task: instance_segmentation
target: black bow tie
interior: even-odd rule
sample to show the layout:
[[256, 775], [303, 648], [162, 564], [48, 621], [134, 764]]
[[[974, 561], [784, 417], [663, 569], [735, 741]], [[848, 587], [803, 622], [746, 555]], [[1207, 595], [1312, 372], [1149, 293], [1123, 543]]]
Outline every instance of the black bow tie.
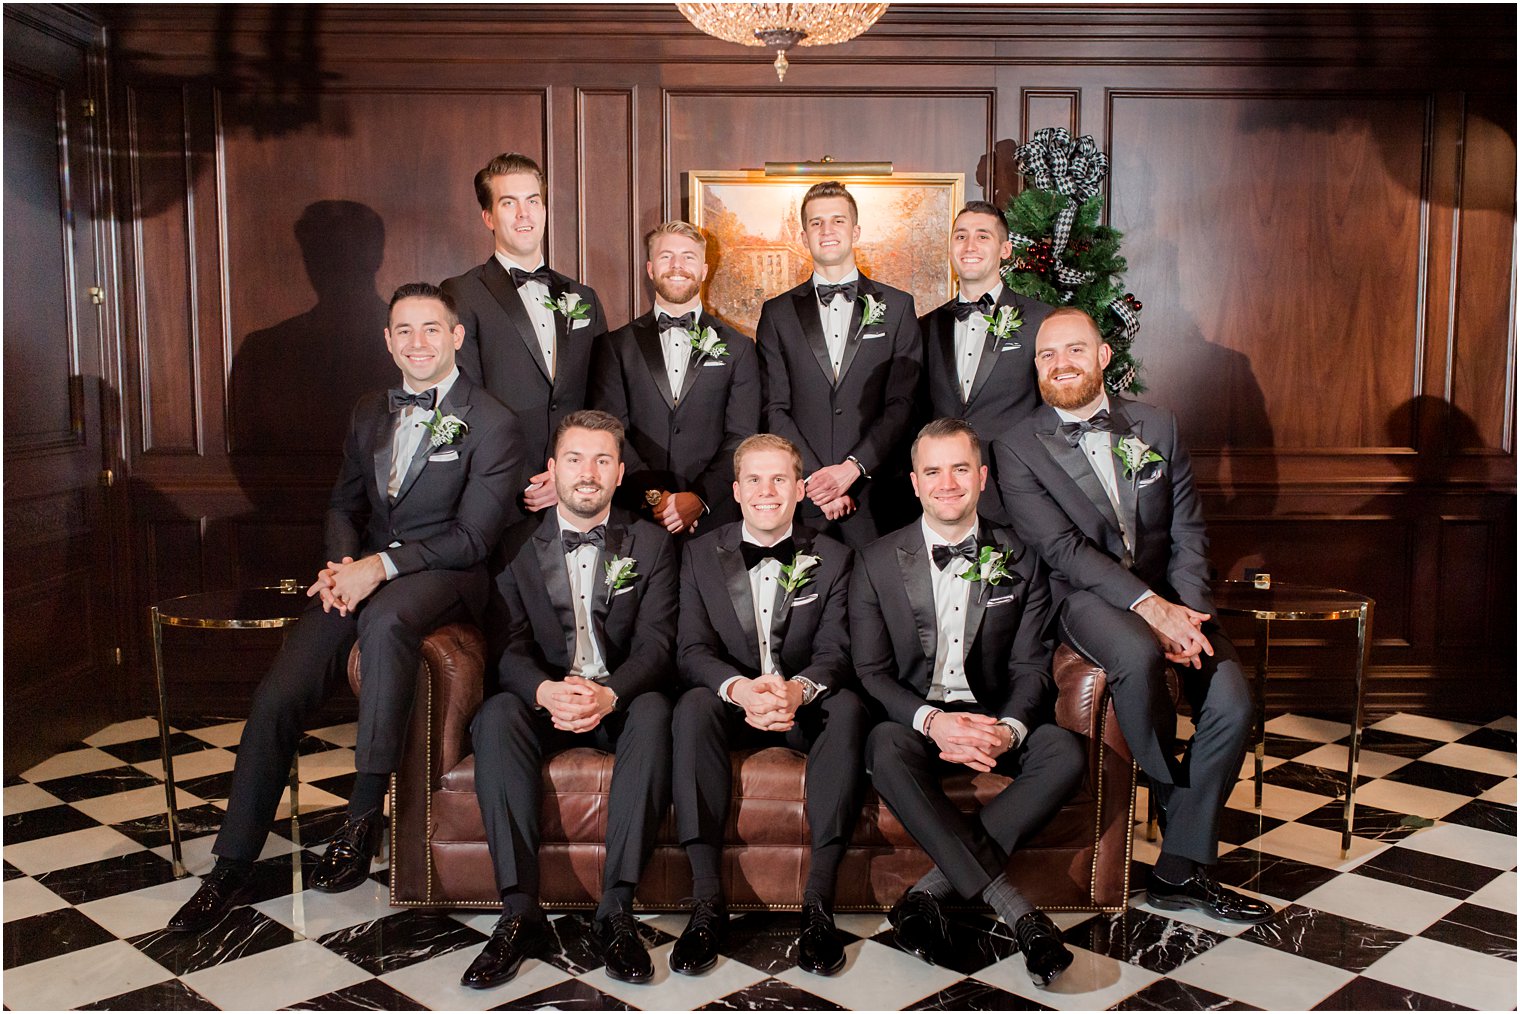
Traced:
[[987, 292], [974, 301], [958, 300], [952, 310], [958, 322], [964, 322], [974, 314], [979, 313], [986, 316], [992, 310], [994, 303], [991, 293]]
[[402, 388], [389, 389], [388, 393], [389, 411], [393, 413], [409, 406], [415, 406], [425, 411], [435, 408], [438, 390], [434, 387], [419, 393], [411, 393]]
[[530, 272], [515, 267], [508, 269], [515, 287], [520, 287], [528, 281], [535, 281], [549, 288], [551, 284], [551, 277], [547, 266], [541, 266]]
[[583, 545], [592, 545], [602, 549], [605, 545], [606, 524], [600, 524], [583, 533], [575, 530], [562, 530], [563, 549], [567, 554], [574, 551]]
[[1097, 412], [1087, 420], [1062, 423], [1059, 430], [1062, 435], [1072, 447], [1077, 447], [1080, 443], [1083, 435], [1091, 431], [1114, 433], [1120, 433], [1121, 429], [1112, 419], [1108, 411], [1104, 409]]
[[772, 546], [763, 546], [746, 542], [740, 542], [740, 549], [747, 570], [752, 569], [767, 559], [774, 559], [783, 564], [789, 564], [795, 555], [794, 539], [789, 537]]
[[843, 294], [848, 302], [852, 303], [857, 299], [858, 283], [853, 281], [837, 284], [819, 283], [815, 285], [817, 297], [821, 305], [828, 306], [836, 294]]
[[667, 331], [673, 328], [681, 329], [691, 333], [695, 331], [697, 316], [697, 311], [691, 311], [679, 316], [673, 317], [663, 313], [657, 314], [656, 322], [659, 333], [663, 335]]
[[974, 564], [977, 559], [977, 549], [974, 533], [958, 543], [951, 545], [939, 544], [932, 547], [931, 551], [934, 564], [938, 569], [943, 570], [951, 560], [958, 557]]

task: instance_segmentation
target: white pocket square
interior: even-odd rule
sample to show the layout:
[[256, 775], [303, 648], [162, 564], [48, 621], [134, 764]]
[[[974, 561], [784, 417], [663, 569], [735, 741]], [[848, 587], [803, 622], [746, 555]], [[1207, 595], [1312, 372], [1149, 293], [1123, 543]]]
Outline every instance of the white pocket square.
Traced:
[[722, 367], [726, 365], [723, 361], [708, 361], [701, 364], [705, 367]]
[[792, 606], [794, 608], [815, 602], [818, 598], [817, 592], [809, 595], [792, 600]]
[[590, 322], [589, 318], [584, 319], [580, 319], [572, 321], [571, 329], [573, 330], [589, 326]]
[[614, 591], [613, 596], [614, 597], [620, 596], [631, 592], [635, 590], [634, 586], [631, 585]]
[[1018, 343], [1014, 342], [1010, 342], [1000, 346], [998, 350], [1000, 352], [1014, 351], [1023, 347]]
[[885, 337], [885, 332], [880, 332], [876, 333], [862, 334], [861, 339], [862, 341]]
[[1015, 595], [1010, 594], [1000, 597], [991, 599], [985, 604], [988, 608], [1007, 604], [1015, 600]]
[[446, 462], [458, 460], [459, 456], [458, 451], [446, 451], [429, 455], [428, 462]]

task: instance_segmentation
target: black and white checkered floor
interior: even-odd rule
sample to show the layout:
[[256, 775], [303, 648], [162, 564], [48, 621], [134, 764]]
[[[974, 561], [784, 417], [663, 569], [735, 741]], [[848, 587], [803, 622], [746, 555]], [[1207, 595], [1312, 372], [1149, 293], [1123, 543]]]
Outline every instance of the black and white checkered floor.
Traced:
[[[1264, 806], [1253, 810], [1251, 781], [1238, 784], [1222, 832], [1221, 880], [1271, 900], [1281, 911], [1270, 924], [1248, 929], [1193, 915], [1162, 915], [1139, 903], [1121, 916], [1056, 915], [1078, 958], [1051, 991], [1032, 987], [1004, 926], [986, 917], [957, 920], [954, 965], [933, 967], [895, 949], [881, 915], [841, 915], [839, 924], [851, 937], [845, 971], [829, 979], [801, 972], [790, 955], [794, 917], [749, 915], [738, 920], [716, 970], [695, 979], [669, 974], [666, 956], [685, 916], [663, 915], [645, 920], [657, 970], [652, 985], [624, 985], [604, 975], [581, 916], [556, 918], [557, 946], [496, 991], [460, 989], [457, 978], [487, 937], [496, 915], [391, 909], [382, 869], [367, 886], [343, 895], [292, 894], [291, 825], [282, 820], [263, 853], [259, 898], [198, 939], [166, 934], [160, 928], [198, 884], [171, 876], [156, 728], [147, 718], [115, 725], [9, 781], [4, 789], [4, 1003], [10, 1009], [637, 1009], [1390, 1009], [1510, 1009], [1516, 1006], [1516, 722], [1510, 717], [1481, 727], [1401, 714], [1370, 726], [1364, 738], [1354, 848], [1340, 860], [1337, 770], [1344, 772], [1345, 724], [1291, 715], [1270, 721]], [[185, 723], [173, 737], [189, 868], [204, 873], [224, 802], [241, 722]], [[303, 742], [300, 838], [309, 846], [332, 830], [351, 782], [353, 726], [318, 729]], [[1156, 853], [1137, 825], [1135, 883]]]

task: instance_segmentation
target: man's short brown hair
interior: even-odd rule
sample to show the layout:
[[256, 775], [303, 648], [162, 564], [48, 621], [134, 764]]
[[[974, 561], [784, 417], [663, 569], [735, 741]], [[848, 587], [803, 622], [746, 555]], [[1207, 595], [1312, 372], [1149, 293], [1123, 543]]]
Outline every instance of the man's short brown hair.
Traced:
[[661, 223], [645, 235], [646, 261], [652, 257], [652, 246], [657, 237], [664, 235], [679, 235], [694, 241], [702, 250], [705, 257], [707, 242], [705, 234], [694, 226], [682, 220], [672, 220]]
[[570, 413], [562, 419], [556, 428], [552, 442], [552, 456], [558, 457], [558, 449], [563, 436], [570, 428], [580, 428], [610, 433], [614, 436], [620, 462], [624, 437], [624, 425], [614, 416], [601, 410], [585, 409]]
[[515, 174], [531, 174], [537, 179], [541, 195], [545, 188], [545, 178], [542, 170], [536, 161], [525, 155], [515, 152], [509, 152], [498, 155], [476, 174], [474, 182], [476, 194], [482, 210], [489, 210], [492, 205], [491, 181], [494, 177]]
[[920, 429], [910, 448], [910, 459], [916, 469], [916, 454], [919, 443], [926, 438], [944, 438], [962, 435], [967, 437], [979, 465], [983, 463], [981, 442], [975, 430], [967, 421], [958, 418], [944, 417], [932, 421]]
[[961, 216], [969, 213], [990, 215], [997, 221], [1000, 234], [1004, 242], [1009, 238], [1010, 230], [1002, 213], [990, 202], [978, 200], [967, 201], [956, 215], [954, 221], [958, 221]]
[[457, 307], [451, 296], [439, 287], [427, 282], [412, 282], [401, 285], [394, 292], [388, 304], [388, 323], [396, 305], [403, 300], [413, 298], [434, 300], [442, 304], [446, 312], [446, 319], [450, 330], [459, 324]]
[[735, 449], [733, 460], [735, 481], [739, 478], [742, 460], [748, 453], [762, 451], [778, 451], [789, 454], [793, 464], [795, 476], [800, 481], [803, 477], [803, 464], [801, 455], [797, 447], [784, 437], [769, 433], [760, 433], [749, 436]]
[[1039, 330], [1043, 330], [1050, 322], [1071, 318], [1079, 318], [1085, 321], [1099, 344], [1104, 344], [1105, 340], [1101, 330], [1091, 315], [1081, 308], [1075, 307], [1061, 307], [1051, 311], [1042, 323]]
[[799, 213], [802, 225], [806, 227], [808, 203], [816, 199], [840, 197], [845, 199], [851, 209], [852, 217], [857, 224], [859, 220], [858, 207], [852, 194], [840, 182], [833, 180], [827, 180], [813, 185], [805, 194], [801, 204]]

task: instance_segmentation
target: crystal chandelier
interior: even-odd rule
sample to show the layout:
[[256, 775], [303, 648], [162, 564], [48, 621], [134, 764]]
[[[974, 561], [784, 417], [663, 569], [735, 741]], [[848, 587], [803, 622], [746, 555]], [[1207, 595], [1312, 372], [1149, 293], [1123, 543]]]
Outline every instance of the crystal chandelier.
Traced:
[[789, 66], [785, 51], [792, 47], [836, 44], [855, 38], [873, 25], [887, 8], [888, 3], [846, 3], [824, 2], [770, 3], [711, 2], [707, 3], [677, 3], [676, 7], [688, 21], [703, 32], [723, 40], [744, 45], [774, 48], [778, 52], [774, 64], [780, 82]]

